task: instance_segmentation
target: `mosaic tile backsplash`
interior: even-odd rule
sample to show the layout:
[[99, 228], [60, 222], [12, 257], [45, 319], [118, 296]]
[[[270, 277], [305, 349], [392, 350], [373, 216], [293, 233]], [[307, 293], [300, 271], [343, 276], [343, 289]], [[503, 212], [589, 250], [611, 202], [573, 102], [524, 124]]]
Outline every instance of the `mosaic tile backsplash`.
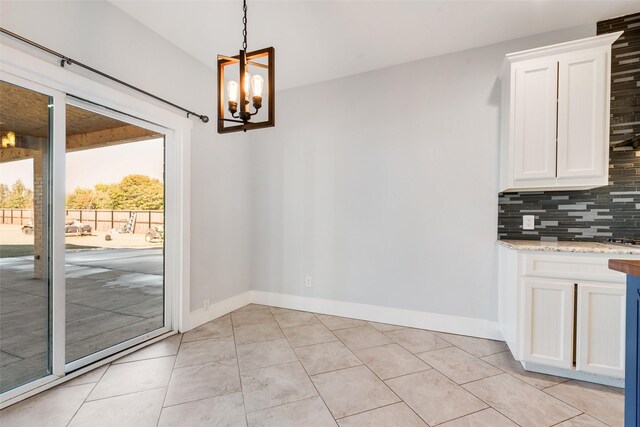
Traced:
[[[640, 239], [640, 150], [626, 147], [612, 150], [610, 154], [609, 186], [584, 191], [500, 193], [499, 200], [498, 233], [499, 239], [559, 240], [601, 241], [607, 238], [629, 238]], [[611, 144], [615, 144], [640, 134], [640, 13], [598, 22], [597, 29], [598, 34], [625, 30], [624, 34], [612, 46], [612, 63]], [[522, 215], [535, 215], [535, 230], [522, 230]]]

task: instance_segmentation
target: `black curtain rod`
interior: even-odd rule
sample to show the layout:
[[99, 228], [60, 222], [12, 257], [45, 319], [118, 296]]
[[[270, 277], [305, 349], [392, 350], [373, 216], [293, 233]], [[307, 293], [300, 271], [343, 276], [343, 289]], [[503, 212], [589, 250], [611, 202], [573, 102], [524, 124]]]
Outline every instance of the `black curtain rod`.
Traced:
[[10, 31], [0, 27], [0, 32], [57, 57], [60, 58], [60, 66], [64, 68], [65, 64], [69, 65], [76, 65], [110, 80], [111, 80], [138, 92], [183, 111], [187, 113], [187, 117], [194, 116], [198, 117], [202, 122], [206, 123], [210, 120], [208, 116], [198, 114], [148, 92], [105, 73], [75, 60], [64, 55], [21, 36]]

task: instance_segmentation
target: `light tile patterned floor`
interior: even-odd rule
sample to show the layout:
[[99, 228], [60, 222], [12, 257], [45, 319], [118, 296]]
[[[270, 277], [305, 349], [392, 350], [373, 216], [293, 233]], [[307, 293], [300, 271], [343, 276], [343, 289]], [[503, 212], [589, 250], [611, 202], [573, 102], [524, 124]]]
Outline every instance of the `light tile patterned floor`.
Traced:
[[504, 343], [500, 342], [257, 305], [249, 305], [185, 334], [171, 337], [0, 412], [1, 427], [22, 426], [160, 426], [339, 427], [486, 426], [623, 426], [623, 393], [619, 389], [526, 372], [512, 357]]

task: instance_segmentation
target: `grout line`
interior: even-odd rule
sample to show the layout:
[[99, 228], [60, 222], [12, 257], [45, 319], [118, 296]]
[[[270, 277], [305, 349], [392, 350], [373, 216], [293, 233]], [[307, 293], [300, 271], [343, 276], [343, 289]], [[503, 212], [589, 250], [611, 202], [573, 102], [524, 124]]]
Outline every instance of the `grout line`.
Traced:
[[[77, 414], [87, 401], [87, 399], [93, 392], [97, 386], [100, 381], [104, 376], [111, 366], [110, 362], [107, 366], [107, 368], [104, 373], [100, 376], [99, 380], [95, 382], [93, 386], [89, 392], [83, 400], [83, 401], [78, 407], [72, 416], [69, 420], [66, 425], [67, 426], [70, 424]], [[53, 387], [55, 388], [53, 389], [57, 388], [59, 387]]]
[[182, 345], [182, 340], [184, 336], [184, 334], [180, 334], [180, 340], [176, 354], [174, 357], [174, 362], [172, 366], [171, 373], [169, 377], [169, 380], [166, 386], [165, 393], [162, 402], [159, 414], [158, 415], [156, 422], [156, 427], [160, 424], [159, 423], [163, 410], [165, 406], [166, 399], [173, 375], [175, 370], [175, 366], [178, 356], [178, 354]]
[[[293, 351], [296, 358], [298, 362], [303, 369], [306, 375], [308, 380], [314, 388], [316, 392], [318, 397], [322, 400], [324, 406], [327, 411], [334, 420], [337, 426], [338, 425], [333, 414], [329, 408], [324, 398], [319, 391], [316, 385], [313, 381], [306, 368], [302, 362], [299, 357], [288, 338], [284, 333], [281, 327], [281, 332], [282, 332]], [[315, 318], [320, 321], [315, 313], [312, 313]]]
[[234, 348], [236, 355], [236, 362], [238, 378], [240, 386], [240, 392], [242, 399], [243, 407], [245, 418], [245, 422], [248, 427], [248, 419], [245, 400], [244, 389], [242, 380], [242, 376], [240, 371], [239, 362], [238, 351], [237, 349], [238, 345], [236, 341], [235, 334], [235, 330], [233, 326], [233, 320], [230, 315], [231, 328], [232, 332], [232, 336], [234, 344]]

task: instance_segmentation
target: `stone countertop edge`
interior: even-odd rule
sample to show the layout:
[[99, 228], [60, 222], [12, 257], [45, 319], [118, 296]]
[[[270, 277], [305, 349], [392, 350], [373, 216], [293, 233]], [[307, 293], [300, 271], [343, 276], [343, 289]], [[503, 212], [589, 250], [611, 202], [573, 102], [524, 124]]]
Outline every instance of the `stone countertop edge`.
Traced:
[[609, 269], [621, 272], [626, 274], [640, 277], [640, 260], [626, 260], [610, 259], [608, 263]]
[[510, 249], [528, 251], [557, 252], [584, 253], [611, 254], [623, 254], [636, 255], [640, 256], [640, 247], [630, 247], [619, 245], [595, 242], [573, 241], [563, 241], [551, 242], [528, 240], [497, 240], [498, 244]]

